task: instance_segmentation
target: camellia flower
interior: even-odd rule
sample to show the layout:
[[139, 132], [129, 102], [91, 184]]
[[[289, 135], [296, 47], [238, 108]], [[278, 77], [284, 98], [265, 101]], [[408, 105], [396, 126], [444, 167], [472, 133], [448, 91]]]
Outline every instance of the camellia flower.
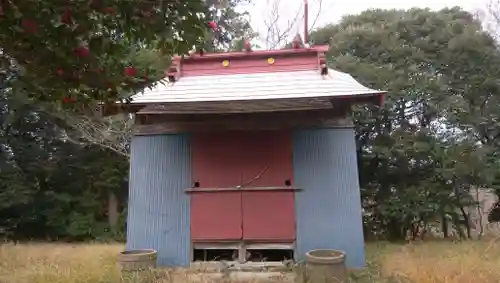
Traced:
[[71, 12], [69, 8], [66, 8], [64, 12], [61, 17], [61, 22], [65, 24], [70, 25], [72, 23], [72, 19]]
[[89, 51], [87, 47], [83, 46], [82, 46], [75, 48], [75, 54], [80, 57], [87, 57], [89, 55]]
[[105, 86], [109, 89], [112, 89], [114, 87], [112, 83], [110, 81], [106, 80], [104, 82]]
[[137, 75], [137, 72], [135, 68], [131, 66], [129, 66], [125, 68], [125, 75], [130, 76], [132, 77]]
[[217, 23], [214, 22], [214, 21], [210, 21], [207, 23], [210, 28], [215, 31], [218, 28]]
[[70, 103], [75, 101], [75, 99], [70, 97], [64, 97], [63, 100], [64, 103]]
[[38, 27], [37, 23], [35, 21], [28, 19], [23, 19], [21, 23], [22, 27], [25, 31], [29, 33], [35, 33]]
[[111, 6], [109, 7], [107, 7], [103, 9], [103, 12], [109, 14], [113, 14], [115, 12], [115, 8]]

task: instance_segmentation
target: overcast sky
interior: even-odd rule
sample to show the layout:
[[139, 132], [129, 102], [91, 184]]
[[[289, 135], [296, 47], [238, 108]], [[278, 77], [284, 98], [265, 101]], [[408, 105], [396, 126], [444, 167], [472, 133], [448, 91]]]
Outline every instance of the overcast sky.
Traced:
[[[316, 27], [331, 23], [338, 22], [342, 16], [350, 14], [356, 14], [371, 8], [394, 9], [405, 9], [413, 7], [418, 7], [423, 8], [428, 7], [436, 10], [447, 7], [459, 6], [470, 11], [484, 10], [490, 0], [421, 0], [417, 1], [411, 0], [317, 0], [309, 0], [309, 24], [312, 25], [315, 18], [317, 18]], [[265, 20], [269, 18], [268, 14], [271, 6], [270, 2], [277, 0], [253, 0], [252, 4], [243, 8], [250, 12], [252, 26], [262, 34], [265, 33], [266, 24], [264, 24]], [[303, 0], [280, 0], [281, 3], [279, 7], [280, 17], [280, 26], [287, 26], [287, 20], [293, 19], [297, 13], [303, 6]], [[302, 35], [303, 25], [303, 21], [294, 28], [293, 35], [299, 31]], [[319, 6], [319, 1], [321, 1], [322, 6], [320, 15], [317, 17]]]

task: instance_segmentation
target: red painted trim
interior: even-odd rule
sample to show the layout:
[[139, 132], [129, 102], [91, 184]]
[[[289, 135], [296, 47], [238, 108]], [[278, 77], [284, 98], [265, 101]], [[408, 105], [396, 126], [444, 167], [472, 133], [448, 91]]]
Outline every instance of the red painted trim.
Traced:
[[179, 78], [181, 72], [181, 67], [180, 60], [178, 59], [173, 59], [170, 68], [165, 72], [168, 79], [172, 78], [174, 82], [175, 81]]
[[[308, 48], [294, 49], [270, 50], [261, 50], [249, 52], [237, 52], [215, 53], [206, 53], [202, 56], [196, 53], [189, 56], [183, 57], [183, 63], [187, 63], [190, 61], [206, 61], [217, 60], [240, 58], [256, 58], [270, 56], [296, 55], [303, 54], [313, 54], [315, 55], [319, 52], [326, 52], [330, 49], [328, 45], [320, 45], [314, 46]], [[177, 56], [173, 58], [180, 58], [180, 56]]]
[[182, 75], [185, 76], [189, 76], [233, 74], [252, 73], [275, 72], [295, 71], [314, 70], [318, 68], [317, 59], [313, 56], [294, 56], [296, 57], [287, 58], [279, 57], [273, 59], [275, 60], [273, 64], [269, 64], [267, 60], [269, 58], [264, 58], [257, 60], [245, 60], [237, 59], [229, 61], [229, 66], [225, 67], [222, 65], [222, 61], [209, 61], [202, 64], [187, 64], [183, 66]]
[[318, 67], [322, 65], [320, 64], [325, 64], [327, 63], [325, 54], [323, 53], [318, 53], [317, 61], [318, 63]]
[[385, 97], [386, 93], [385, 92], [383, 93], [378, 94], [378, 98], [379, 106], [380, 106], [384, 105], [385, 101]]
[[[313, 62], [313, 58], [317, 58], [319, 53], [325, 53], [329, 48], [329, 46], [323, 45], [314, 47], [294, 49], [275, 50], [244, 52], [210, 53], [202, 55], [195, 53], [185, 57], [175, 56], [172, 64], [173, 68], [168, 72], [169, 76], [178, 75], [187, 76], [208, 75], [238, 73], [272, 72], [281, 71], [297, 71], [301, 70], [314, 69], [319, 67], [317, 61]], [[267, 59], [271, 57], [275, 59], [275, 64], [268, 64]], [[225, 60], [230, 61], [230, 65], [226, 68], [221, 63]], [[178, 66], [178, 72], [174, 69]], [[306, 63], [307, 67], [302, 65]]]
[[202, 76], [223, 75], [227, 75], [246, 74], [250, 73], [255, 74], [275, 72], [285, 72], [306, 71], [312, 69], [308, 66], [297, 66], [293, 69], [282, 67], [260, 67], [248, 69], [217, 70], [216, 72], [210, 71], [201, 71], [193, 73], [189, 71], [184, 73], [184, 76]]
[[[255, 60], [247, 60], [239, 58], [234, 59], [229, 61], [229, 66], [224, 67], [222, 63], [225, 60], [215, 60], [206, 62], [203, 64], [184, 64], [184, 70], [208, 70], [216, 68], [220, 68], [229, 69], [262, 66], [268, 67], [273, 66], [292, 66], [297, 64], [302, 65], [308, 65], [313, 66], [317, 64], [314, 56], [301, 56], [285, 57], [278, 57], [276, 58], [271, 56], [263, 58], [259, 58]], [[269, 58], [274, 58], [274, 64], [269, 64], [267, 60]]]

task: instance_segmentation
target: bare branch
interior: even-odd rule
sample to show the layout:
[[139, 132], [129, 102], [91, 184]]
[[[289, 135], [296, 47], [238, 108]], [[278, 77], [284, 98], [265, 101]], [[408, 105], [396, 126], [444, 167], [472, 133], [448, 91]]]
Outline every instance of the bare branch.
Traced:
[[309, 34], [313, 29], [314, 29], [317, 22], [319, 18], [322, 13], [323, 9], [322, 8], [323, 0], [317, 0], [319, 8], [318, 7], [318, 11], [314, 19], [312, 24], [308, 29]]
[[[264, 21], [266, 28], [265, 38], [260, 38], [266, 43], [266, 49], [274, 49], [283, 47], [294, 33], [296, 28], [299, 32], [299, 24], [304, 22], [304, 10], [302, 1], [300, 1], [300, 5], [292, 17], [285, 19], [279, 16], [288, 14], [284, 10], [290, 10], [290, 1], [283, 2], [280, 0], [267, 0], [266, 9], [268, 12]], [[322, 4], [322, 0], [316, 0], [314, 4], [318, 6], [318, 11], [313, 20], [313, 24], [308, 28], [310, 32], [317, 23], [323, 9]]]
[[127, 158], [129, 157], [129, 144], [132, 134], [133, 120], [133, 116], [129, 114], [120, 114], [109, 117], [102, 117], [98, 107], [89, 110], [83, 111], [66, 110], [49, 105], [44, 105], [43, 109], [50, 115], [64, 122], [65, 128], [62, 133], [61, 139], [65, 140], [72, 143], [82, 145], [95, 145], [112, 151]]
[[480, 19], [484, 27], [494, 38], [498, 40], [500, 35], [500, 0], [490, 0], [488, 3], [484, 12], [480, 11], [476, 13], [476, 17]]

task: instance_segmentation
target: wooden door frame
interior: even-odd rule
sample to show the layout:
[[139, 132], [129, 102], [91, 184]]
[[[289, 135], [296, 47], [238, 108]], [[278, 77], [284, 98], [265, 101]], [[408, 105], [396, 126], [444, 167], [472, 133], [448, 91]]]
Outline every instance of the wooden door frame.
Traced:
[[229, 249], [238, 251], [238, 262], [243, 264], [246, 260], [245, 257], [247, 250], [293, 250], [295, 253], [296, 247], [296, 241], [279, 243], [280, 242], [268, 242], [262, 243], [251, 241], [246, 241], [242, 240], [242, 241], [215, 242], [207, 242], [191, 241], [190, 261], [194, 263], [194, 258], [193, 251], [196, 249], [205, 249], [209, 250], [211, 249], [215, 250], [220, 249]]

